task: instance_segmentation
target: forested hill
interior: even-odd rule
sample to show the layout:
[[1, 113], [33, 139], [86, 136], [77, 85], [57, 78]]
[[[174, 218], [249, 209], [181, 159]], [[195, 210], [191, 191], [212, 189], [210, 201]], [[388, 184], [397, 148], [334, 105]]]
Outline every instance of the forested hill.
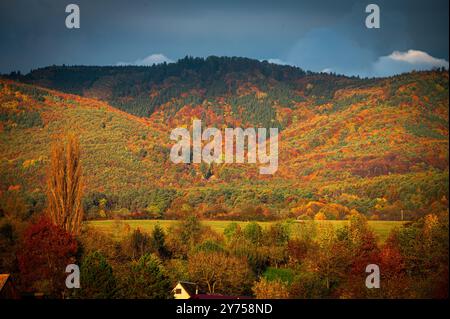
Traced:
[[[334, 75], [305, 72], [301, 69], [240, 58], [223, 58], [212, 57], [205, 59], [185, 58], [176, 63], [145, 67], [46, 67], [22, 76], [16, 74], [0, 81], [0, 209], [18, 211], [17, 207], [5, 208], [12, 203], [24, 203], [25, 211], [43, 201], [45, 190], [45, 174], [49, 161], [49, 145], [67, 131], [79, 136], [86, 182], [85, 208], [91, 218], [98, 218], [100, 199], [106, 200], [111, 216], [139, 213], [146, 217], [178, 218], [192, 211], [206, 218], [253, 219], [306, 216], [312, 218], [321, 211], [328, 219], [343, 218], [349, 210], [354, 209], [373, 219], [409, 219], [448, 207], [449, 124], [448, 71], [413, 72], [389, 78], [361, 79]], [[173, 142], [169, 139], [171, 129], [182, 126], [189, 127], [194, 118], [201, 119], [205, 125], [217, 127], [250, 126], [280, 127], [279, 166], [275, 175], [261, 176], [255, 164], [174, 164], [168, 159]], [[21, 200], [11, 201], [15, 193]]]
[[282, 108], [294, 109], [300, 103], [309, 100], [319, 103], [330, 101], [337, 90], [354, 86], [367, 85], [373, 82], [340, 76], [308, 72], [296, 67], [279, 65], [246, 58], [230, 57], [216, 57], [212, 56], [205, 59], [186, 57], [175, 63], [147, 66], [51, 66], [35, 70], [26, 75], [14, 78], [24, 82], [83, 96], [101, 99], [118, 108], [134, 115], [148, 117], [157, 109], [165, 107], [167, 116], [174, 114], [186, 105], [209, 105], [215, 113], [222, 115], [227, 112], [227, 105], [235, 114], [239, 114], [244, 124], [281, 127], [286, 124], [279, 121], [276, 116], [277, 109]]

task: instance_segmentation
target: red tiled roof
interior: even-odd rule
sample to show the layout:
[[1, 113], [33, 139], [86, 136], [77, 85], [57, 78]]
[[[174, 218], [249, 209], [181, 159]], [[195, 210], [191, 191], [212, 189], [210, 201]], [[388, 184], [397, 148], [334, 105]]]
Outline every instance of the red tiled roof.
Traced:
[[191, 299], [252, 299], [251, 297], [247, 296], [231, 296], [215, 294], [197, 294], [193, 296], [192, 295]]

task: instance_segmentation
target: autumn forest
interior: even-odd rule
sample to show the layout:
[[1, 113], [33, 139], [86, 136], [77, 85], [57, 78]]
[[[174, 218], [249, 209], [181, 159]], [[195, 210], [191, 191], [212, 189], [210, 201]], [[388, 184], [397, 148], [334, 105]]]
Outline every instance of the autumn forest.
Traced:
[[[12, 274], [16, 297], [43, 295], [47, 298], [174, 298], [173, 289], [179, 281], [195, 282], [202, 294], [261, 298], [448, 298], [448, 210], [449, 182], [448, 69], [414, 72], [383, 78], [364, 78], [305, 71], [296, 67], [237, 57], [196, 58], [188, 56], [175, 62], [148, 66], [52, 66], [36, 69], [24, 75], [14, 72], [0, 77], [0, 273]], [[201, 120], [203, 126], [222, 130], [228, 127], [279, 128], [278, 170], [272, 175], [260, 175], [258, 163], [174, 163], [170, 161], [171, 129], [178, 127], [191, 128], [193, 120]], [[368, 289], [365, 284], [367, 264], [379, 265], [381, 272], [381, 289]], [[81, 288], [71, 290], [65, 286], [67, 264], [80, 265]]]

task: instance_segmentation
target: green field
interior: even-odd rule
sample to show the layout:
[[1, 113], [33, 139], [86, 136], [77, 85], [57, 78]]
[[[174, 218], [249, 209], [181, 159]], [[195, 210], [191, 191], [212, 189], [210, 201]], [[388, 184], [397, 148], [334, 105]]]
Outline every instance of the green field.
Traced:
[[[90, 221], [85, 223], [87, 225], [115, 237], [124, 233], [120, 231], [124, 226], [129, 225], [130, 229], [135, 229], [139, 227], [142, 231], [151, 232], [156, 223], [159, 223], [165, 230], [171, 226], [176, 225], [180, 221], [172, 220], [101, 220], [99, 221]], [[400, 227], [405, 222], [395, 221], [368, 221], [369, 225], [373, 230], [377, 236], [379, 241], [381, 242], [385, 241], [391, 231], [396, 227]], [[234, 221], [202, 221], [203, 224], [210, 227], [215, 231], [222, 234], [227, 225]], [[316, 223], [331, 223], [336, 228], [342, 227], [344, 225], [349, 222], [343, 220], [337, 221], [316, 221]], [[274, 222], [258, 222], [264, 228], [269, 226]], [[241, 227], [245, 227], [249, 222], [236, 221]], [[290, 231], [295, 232], [295, 227], [298, 222], [293, 222], [293, 226]]]

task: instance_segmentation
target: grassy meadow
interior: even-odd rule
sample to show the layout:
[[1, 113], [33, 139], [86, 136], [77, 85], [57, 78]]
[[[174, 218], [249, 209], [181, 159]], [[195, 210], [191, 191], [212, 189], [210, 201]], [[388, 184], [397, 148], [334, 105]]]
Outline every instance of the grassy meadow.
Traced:
[[[93, 228], [110, 235], [117, 239], [125, 233], [121, 231], [127, 224], [131, 230], [138, 228], [146, 232], [151, 232], [154, 226], [158, 223], [165, 229], [173, 226], [180, 222], [176, 220], [97, 220], [86, 222], [86, 225]], [[379, 242], [384, 242], [392, 230], [397, 227], [401, 227], [405, 222], [397, 221], [368, 221], [369, 225], [373, 230], [376, 235]], [[222, 234], [229, 223], [236, 222], [242, 228], [250, 222], [240, 221], [226, 221], [204, 220], [203, 224], [210, 227], [218, 233]], [[338, 220], [330, 221], [316, 221], [316, 223], [331, 223], [336, 228], [342, 227], [348, 222], [344, 220]], [[293, 220], [291, 230], [291, 234], [295, 235], [295, 229], [299, 222]], [[274, 222], [257, 222], [264, 228], [269, 226]]]

